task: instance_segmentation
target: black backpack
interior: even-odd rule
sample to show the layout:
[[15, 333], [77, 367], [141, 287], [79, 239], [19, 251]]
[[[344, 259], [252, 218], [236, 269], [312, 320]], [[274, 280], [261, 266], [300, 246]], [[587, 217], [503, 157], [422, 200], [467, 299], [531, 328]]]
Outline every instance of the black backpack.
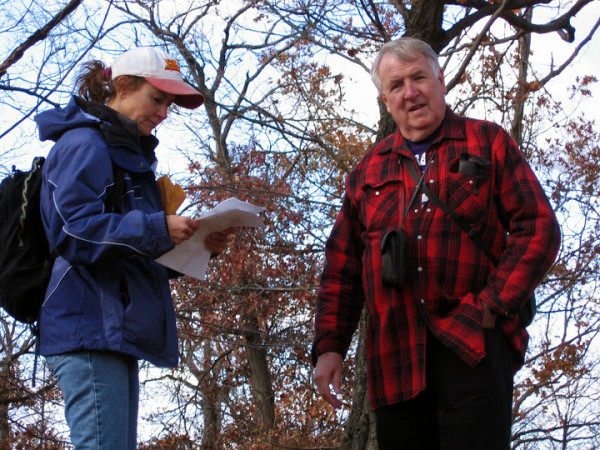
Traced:
[[31, 324], [38, 319], [40, 309], [44, 299], [51, 272], [53, 259], [50, 254], [48, 242], [42, 223], [40, 211], [40, 193], [42, 181], [42, 168], [45, 161], [44, 157], [35, 157], [29, 171], [16, 170], [14, 166], [12, 174], [5, 178], [0, 185], [0, 306], [18, 321]]
[[[54, 258], [50, 253], [48, 241], [43, 227], [40, 210], [40, 195], [42, 180], [42, 168], [46, 160], [42, 157], [35, 157], [30, 171], [21, 171], [14, 168], [12, 173], [0, 183], [0, 306], [18, 321], [33, 325], [38, 319], [50, 277]], [[124, 170], [113, 164], [115, 184], [107, 203], [116, 212], [121, 212], [121, 197], [123, 190]]]

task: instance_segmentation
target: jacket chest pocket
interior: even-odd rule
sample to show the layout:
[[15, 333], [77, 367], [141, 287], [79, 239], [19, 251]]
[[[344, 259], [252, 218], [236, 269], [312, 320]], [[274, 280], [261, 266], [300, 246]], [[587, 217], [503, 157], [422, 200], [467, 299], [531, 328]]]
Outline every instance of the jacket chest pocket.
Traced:
[[490, 205], [492, 189], [492, 176], [489, 160], [464, 153], [451, 163], [448, 179], [447, 189], [448, 205], [454, 209], [456, 213], [463, 217], [471, 224], [476, 224], [486, 218]]
[[129, 181], [128, 198], [130, 209], [138, 209], [147, 212], [156, 212], [162, 210], [162, 206], [159, 189], [152, 175], [146, 173], [141, 174], [133, 174]]
[[404, 183], [400, 178], [392, 178], [381, 182], [375, 182], [364, 185], [362, 189], [362, 198], [360, 204], [360, 218], [362, 222], [367, 230], [386, 230], [398, 228], [401, 222], [403, 198], [406, 198], [403, 193], [405, 188]]

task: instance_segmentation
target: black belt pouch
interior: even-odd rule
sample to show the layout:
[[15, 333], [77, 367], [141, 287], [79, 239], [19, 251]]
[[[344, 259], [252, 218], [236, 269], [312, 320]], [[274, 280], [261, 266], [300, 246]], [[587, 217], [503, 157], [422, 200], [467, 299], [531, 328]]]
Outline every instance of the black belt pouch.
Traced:
[[381, 244], [382, 266], [382, 282], [385, 287], [392, 288], [401, 289], [406, 285], [408, 270], [408, 237], [402, 229], [389, 231], [384, 237]]

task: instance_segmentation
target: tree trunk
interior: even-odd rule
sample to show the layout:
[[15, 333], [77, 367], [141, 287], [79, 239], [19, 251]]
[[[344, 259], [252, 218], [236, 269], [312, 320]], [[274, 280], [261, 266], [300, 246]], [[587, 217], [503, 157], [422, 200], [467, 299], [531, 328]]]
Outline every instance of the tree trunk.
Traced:
[[204, 450], [218, 450], [219, 447], [218, 442], [218, 438], [220, 435], [220, 431], [221, 415], [220, 415], [218, 399], [214, 396], [207, 397], [207, 392], [203, 391], [203, 399], [201, 404], [202, 410], [203, 429], [201, 447]]
[[10, 368], [10, 362], [8, 360], [1, 361], [0, 370], [0, 446], [0, 450], [10, 449], [9, 440], [10, 436], [9, 413], [10, 400], [9, 399], [10, 394], [9, 383], [12, 378]]
[[268, 365], [266, 349], [263, 345], [258, 325], [258, 318], [254, 315], [248, 323], [249, 330], [246, 334], [246, 342], [245, 349], [251, 373], [250, 377], [251, 381], [252, 390], [256, 405], [257, 417], [260, 426], [266, 428], [272, 428], [275, 423], [275, 416], [274, 397]]
[[380, 119], [378, 127], [378, 131], [376, 137], [376, 143], [382, 140], [386, 137], [391, 134], [396, 130], [397, 126], [392, 117], [387, 111], [387, 109], [385, 105], [381, 99], [377, 99], [380, 115]]
[[[217, 450], [219, 447], [218, 443], [221, 430], [221, 393], [218, 387], [218, 374], [213, 373], [212, 369], [208, 369], [203, 377], [197, 371], [197, 376], [204, 380], [200, 385], [200, 389], [202, 393], [201, 407], [202, 411], [203, 429], [201, 447], [204, 450]], [[205, 357], [205, 361], [211, 361], [214, 352], [210, 341], [206, 340], [202, 344]]]
[[[519, 60], [518, 64], [519, 74], [517, 82], [517, 88], [514, 106], [514, 114], [511, 126], [511, 135], [521, 148], [523, 141], [523, 131], [524, 109], [525, 103], [527, 99], [527, 91], [525, 85], [527, 81], [529, 59], [529, 55], [531, 46], [531, 34], [524, 34], [519, 40]], [[532, 16], [532, 8], [525, 13], [527, 20], [531, 20]]]
[[404, 5], [406, 1], [395, 0], [394, 2], [402, 15], [405, 23], [405, 36], [416, 37], [429, 43], [435, 52], [439, 52], [445, 45], [445, 33], [443, 27], [443, 16], [446, 5], [446, 1], [440, 0], [429, 0], [425, 1], [419, 0], [414, 0], [410, 2], [410, 9], [406, 9]]
[[7, 450], [10, 448], [9, 444], [10, 430], [8, 416], [9, 408], [9, 404], [4, 402], [0, 402], [0, 450]]
[[366, 353], [365, 330], [368, 316], [366, 308], [364, 308], [361, 317], [359, 328], [359, 337], [357, 350], [355, 359], [354, 386], [354, 391], [352, 403], [352, 409], [346, 424], [342, 438], [340, 448], [342, 450], [377, 450], [378, 446], [376, 441], [375, 424], [374, 416], [370, 406], [367, 388], [366, 357]]

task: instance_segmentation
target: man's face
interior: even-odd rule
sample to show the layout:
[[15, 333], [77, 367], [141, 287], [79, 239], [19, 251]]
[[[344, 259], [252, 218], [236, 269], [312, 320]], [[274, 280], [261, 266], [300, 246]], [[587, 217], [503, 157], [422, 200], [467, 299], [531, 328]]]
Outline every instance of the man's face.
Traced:
[[438, 127], [444, 118], [446, 106], [445, 98], [446, 90], [442, 70], [436, 73], [430, 60], [426, 56], [419, 54], [415, 61], [401, 61], [391, 54], [385, 54], [381, 60], [379, 66], [379, 74], [382, 84], [382, 93], [380, 97], [397, 124], [403, 136], [407, 139], [413, 141], [420, 141], [430, 136]]

